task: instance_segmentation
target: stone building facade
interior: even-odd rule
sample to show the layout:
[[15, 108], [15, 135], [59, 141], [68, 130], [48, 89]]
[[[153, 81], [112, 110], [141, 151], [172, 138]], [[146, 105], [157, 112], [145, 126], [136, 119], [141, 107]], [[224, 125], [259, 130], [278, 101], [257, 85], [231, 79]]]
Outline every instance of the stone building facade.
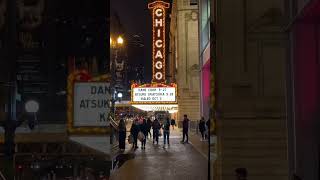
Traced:
[[235, 179], [235, 168], [244, 168], [248, 169], [248, 179], [272, 180], [288, 180], [287, 141], [286, 111], [285, 82], [286, 36], [283, 27], [286, 21], [285, 10], [285, 2], [281, 0], [258, 1], [254, 0], [225, 0], [216, 2], [216, 20], [215, 24], [216, 34], [216, 45], [212, 51], [215, 55], [212, 65], [212, 72], [214, 72], [214, 89], [215, 111], [217, 142], [216, 150], [218, 158], [215, 163], [214, 180], [230, 180]]
[[196, 121], [200, 119], [200, 95], [199, 50], [198, 27], [198, 5], [192, 3], [188, 0], [173, 0], [172, 5], [170, 28], [170, 53], [171, 51], [170, 57], [171, 61], [174, 66], [175, 73], [175, 77], [178, 87], [178, 100], [179, 110], [177, 116], [178, 121], [182, 120], [184, 114], [187, 114], [189, 119], [193, 121]]

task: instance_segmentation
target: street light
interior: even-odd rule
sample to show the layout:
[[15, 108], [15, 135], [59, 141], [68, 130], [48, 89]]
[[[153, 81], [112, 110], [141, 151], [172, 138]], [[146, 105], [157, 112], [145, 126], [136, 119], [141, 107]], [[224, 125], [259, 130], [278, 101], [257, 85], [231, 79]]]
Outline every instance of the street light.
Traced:
[[124, 42], [123, 38], [120, 36], [117, 38], [117, 43], [120, 45], [122, 45]]
[[111, 36], [110, 39], [110, 44], [112, 48], [116, 48], [122, 46], [124, 44], [124, 40], [122, 36], [118, 36], [115, 41]]
[[38, 112], [39, 108], [39, 103], [33, 100], [28, 100], [30, 101], [26, 102], [25, 106], [26, 112], [30, 113], [34, 113]]
[[117, 95], [118, 98], [122, 98], [123, 96], [123, 95], [120, 91]]
[[34, 118], [33, 120], [29, 119], [28, 122], [29, 120], [28, 124], [30, 129], [33, 130], [36, 122], [37, 122], [37, 117], [36, 113], [38, 112], [39, 108], [39, 103], [37, 101], [33, 100], [30, 100], [26, 102], [25, 107], [26, 112], [31, 113], [32, 113]]

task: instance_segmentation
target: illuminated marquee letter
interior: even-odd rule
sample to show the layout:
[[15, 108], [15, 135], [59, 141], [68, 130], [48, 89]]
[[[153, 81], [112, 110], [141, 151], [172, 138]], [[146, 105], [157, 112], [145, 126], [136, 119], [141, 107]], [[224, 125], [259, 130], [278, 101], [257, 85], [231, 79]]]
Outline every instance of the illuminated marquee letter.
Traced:
[[157, 61], [155, 64], [155, 67], [158, 69], [162, 69], [163, 65], [162, 67], [162, 62], [161, 61]]
[[155, 15], [158, 17], [161, 17], [163, 15], [162, 10], [163, 9], [158, 8], [160, 9], [156, 9], [155, 11]]
[[155, 77], [157, 80], [161, 80], [163, 76], [161, 72], [157, 72], [155, 75]]
[[162, 19], [155, 19], [155, 27], [162, 27], [163, 26], [163, 22]]
[[163, 46], [162, 41], [163, 40], [157, 40], [156, 39], [155, 44], [157, 48], [161, 48]]
[[160, 50], [158, 50], [156, 54], [155, 58], [161, 58], [162, 59], [163, 58], [162, 54]]
[[159, 37], [161, 37], [161, 32], [159, 28], [157, 31], [157, 37], [161, 38]]

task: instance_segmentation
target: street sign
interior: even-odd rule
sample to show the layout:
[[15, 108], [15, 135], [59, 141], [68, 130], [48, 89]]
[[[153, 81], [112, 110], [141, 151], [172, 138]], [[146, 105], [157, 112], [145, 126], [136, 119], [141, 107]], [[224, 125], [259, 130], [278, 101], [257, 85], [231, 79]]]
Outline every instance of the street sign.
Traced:
[[108, 117], [110, 112], [111, 104], [111, 96], [110, 83], [106, 82], [76, 82], [74, 85], [74, 116], [73, 125], [77, 127], [81, 126], [90, 127], [88, 126], [95, 127], [105, 127], [109, 124]]

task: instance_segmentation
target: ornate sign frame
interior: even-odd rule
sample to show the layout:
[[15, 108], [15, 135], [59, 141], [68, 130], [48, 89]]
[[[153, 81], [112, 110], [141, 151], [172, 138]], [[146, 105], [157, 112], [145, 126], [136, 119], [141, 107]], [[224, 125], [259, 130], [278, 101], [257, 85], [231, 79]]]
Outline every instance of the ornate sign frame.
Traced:
[[[68, 76], [67, 91], [67, 131], [69, 134], [78, 135], [89, 135], [87, 134], [94, 135], [98, 135], [110, 133], [111, 131], [110, 124], [109, 126], [101, 127], [87, 126], [75, 127], [74, 124], [74, 84], [77, 82], [88, 82], [86, 83], [93, 82], [111, 82], [111, 77], [94, 78], [94, 79], [90, 77], [86, 71], [75, 71]], [[109, 116], [107, 117], [110, 117], [110, 113]]]
[[[140, 85], [136, 83], [133, 83], [131, 86], [131, 104], [177, 104], [178, 91], [177, 86], [175, 83], [172, 83], [168, 85], [162, 83], [158, 83], [144, 84]], [[132, 101], [133, 99], [133, 88], [156, 88], [158, 87], [174, 87], [175, 89], [175, 93], [176, 97], [174, 102], [172, 101], [167, 102], [165, 101], [154, 101], [142, 102], [138, 102]]]

